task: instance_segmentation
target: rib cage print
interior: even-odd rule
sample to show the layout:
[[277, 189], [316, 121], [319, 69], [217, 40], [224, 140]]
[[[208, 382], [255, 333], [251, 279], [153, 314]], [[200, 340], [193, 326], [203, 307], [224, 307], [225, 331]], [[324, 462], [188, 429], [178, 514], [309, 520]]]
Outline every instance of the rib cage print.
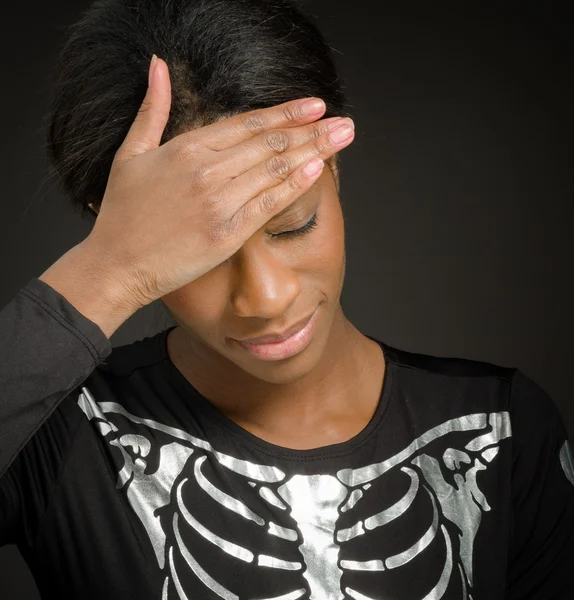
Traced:
[[[117, 489], [121, 489], [146, 530], [164, 580], [161, 600], [217, 598], [228, 600], [344, 600], [435, 600], [451, 598], [473, 600], [473, 547], [484, 513], [492, 509], [477, 482], [477, 474], [490, 468], [498, 453], [501, 441], [512, 435], [508, 411], [470, 414], [448, 420], [419, 435], [401, 451], [383, 461], [329, 473], [311, 472], [295, 463], [289, 473], [271, 464], [259, 464], [224, 454], [207, 441], [181, 430], [131, 413], [115, 402], [97, 402], [87, 387], [82, 387], [77, 403], [117, 458]], [[404, 534], [406, 523], [411, 534]]]

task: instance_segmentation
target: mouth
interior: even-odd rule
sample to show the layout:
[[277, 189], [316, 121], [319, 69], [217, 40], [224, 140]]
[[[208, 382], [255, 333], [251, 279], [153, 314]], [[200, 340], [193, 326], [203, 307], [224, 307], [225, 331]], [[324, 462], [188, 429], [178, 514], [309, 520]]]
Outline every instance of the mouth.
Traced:
[[252, 338], [236, 339], [237, 342], [247, 344], [264, 344], [272, 342], [281, 342], [291, 337], [303, 329], [309, 322], [315, 312], [292, 325], [283, 332], [274, 332], [261, 336]]
[[[318, 306], [312, 315], [293, 327], [296, 331], [287, 337], [281, 336], [283, 340], [260, 343], [252, 343], [241, 340], [235, 340], [241, 348], [249, 352], [258, 358], [265, 360], [279, 360], [284, 359], [299, 353], [307, 347], [310, 343], [318, 316]], [[265, 337], [279, 337], [271, 335]]]

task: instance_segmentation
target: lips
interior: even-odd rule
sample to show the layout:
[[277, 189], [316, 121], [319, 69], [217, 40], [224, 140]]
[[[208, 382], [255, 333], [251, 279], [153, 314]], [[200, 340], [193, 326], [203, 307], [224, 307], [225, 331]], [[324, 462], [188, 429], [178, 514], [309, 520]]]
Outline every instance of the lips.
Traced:
[[242, 343], [259, 344], [282, 341], [292, 336], [304, 328], [314, 314], [314, 310], [311, 314], [293, 325], [282, 333], [273, 333], [254, 338], [237, 339], [236, 341]]

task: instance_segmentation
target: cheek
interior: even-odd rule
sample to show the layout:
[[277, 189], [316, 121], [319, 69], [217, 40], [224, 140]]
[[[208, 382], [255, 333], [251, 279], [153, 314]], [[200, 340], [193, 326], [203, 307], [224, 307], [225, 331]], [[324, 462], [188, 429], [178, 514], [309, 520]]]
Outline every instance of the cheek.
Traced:
[[173, 315], [175, 319], [198, 331], [209, 330], [213, 323], [219, 322], [222, 310], [221, 303], [222, 295], [215, 292], [212, 284], [201, 278], [161, 298], [163, 302]]
[[326, 210], [322, 220], [318, 223], [318, 227], [314, 234], [314, 239], [311, 253], [309, 257], [314, 263], [317, 269], [329, 272], [334, 272], [339, 273], [345, 253], [345, 239], [344, 224], [340, 210]]

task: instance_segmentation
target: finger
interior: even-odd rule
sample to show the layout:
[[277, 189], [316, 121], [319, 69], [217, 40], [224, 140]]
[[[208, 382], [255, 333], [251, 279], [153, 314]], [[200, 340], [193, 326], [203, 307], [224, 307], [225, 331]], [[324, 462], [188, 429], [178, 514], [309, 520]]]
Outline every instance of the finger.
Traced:
[[168, 66], [165, 61], [156, 57], [155, 66], [150, 62], [148, 89], [136, 116], [125, 138], [116, 155], [117, 160], [126, 160], [134, 156], [156, 148], [160, 145], [162, 136], [169, 118], [171, 106], [171, 86]]
[[340, 117], [334, 117], [327, 119], [323, 119], [304, 126], [266, 131], [229, 149], [219, 152], [216, 157], [217, 161], [214, 166], [215, 176], [221, 178], [234, 179], [264, 161], [280, 154], [284, 154], [316, 139], [339, 124], [345, 122], [352, 123], [351, 119]]
[[[259, 229], [272, 218], [284, 210], [298, 198], [307, 192], [320, 176], [324, 168], [324, 161], [316, 157], [300, 166], [284, 181], [270, 189], [266, 189], [246, 203], [235, 213], [230, 222], [231, 235], [244, 231], [245, 223], [249, 223], [249, 232], [253, 230], [253, 224]], [[311, 168], [310, 162], [316, 162], [312, 171], [306, 172], [306, 168]]]
[[[307, 98], [309, 99], [291, 101], [275, 106], [263, 109], [259, 109], [231, 117], [193, 131], [181, 134], [181, 142], [186, 143], [186, 137], [192, 135], [202, 145], [212, 150], [221, 151], [229, 148], [258, 135], [262, 132], [279, 128], [300, 126], [312, 120], [316, 120], [323, 115], [326, 109], [325, 103], [317, 98]], [[319, 109], [307, 109], [307, 102], [312, 102], [319, 101]]]
[[[317, 157], [325, 160], [350, 144], [354, 138], [354, 129], [352, 125], [345, 125], [347, 119], [343, 119], [340, 126], [333, 131], [323, 133], [317, 138], [287, 153], [275, 156], [260, 163], [227, 183], [223, 189], [224, 196], [233, 198], [243, 204], [266, 190], [279, 184], [290, 177], [293, 171], [311, 159]], [[348, 127], [350, 131], [350, 137], [337, 142], [337, 135]]]

